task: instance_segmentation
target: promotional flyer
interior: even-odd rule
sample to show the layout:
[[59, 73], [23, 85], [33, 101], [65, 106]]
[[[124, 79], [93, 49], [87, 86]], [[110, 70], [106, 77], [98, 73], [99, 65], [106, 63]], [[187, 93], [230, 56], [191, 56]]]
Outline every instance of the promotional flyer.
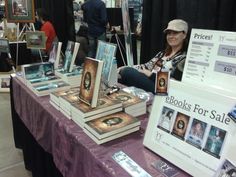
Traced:
[[211, 91], [208, 89], [201, 89], [188, 83], [179, 82], [171, 80], [168, 96], [155, 96], [152, 111], [149, 118], [150, 119], [148, 124], [144, 140], [144, 145], [193, 176], [212, 176], [216, 171], [222, 159], [225, 155], [232, 139], [235, 135], [233, 130], [236, 128], [231, 125], [235, 123], [227, 115], [231, 107], [236, 103], [236, 97], [227, 97]]

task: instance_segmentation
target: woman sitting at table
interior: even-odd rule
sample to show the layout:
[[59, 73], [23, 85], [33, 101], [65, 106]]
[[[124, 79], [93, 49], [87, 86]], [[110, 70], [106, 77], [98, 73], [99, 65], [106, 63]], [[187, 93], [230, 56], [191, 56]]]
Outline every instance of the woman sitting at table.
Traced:
[[185, 59], [186, 58], [187, 42], [188, 24], [184, 20], [176, 19], [169, 22], [167, 27], [164, 31], [166, 38], [167, 43], [164, 51], [158, 52], [156, 56], [148, 62], [140, 65], [136, 65], [132, 67], [123, 66], [118, 69], [119, 75], [119, 82], [125, 85], [138, 87], [150, 92], [155, 92], [155, 81], [156, 73], [162, 69], [169, 70], [170, 72], [170, 77], [177, 80], [181, 80]]

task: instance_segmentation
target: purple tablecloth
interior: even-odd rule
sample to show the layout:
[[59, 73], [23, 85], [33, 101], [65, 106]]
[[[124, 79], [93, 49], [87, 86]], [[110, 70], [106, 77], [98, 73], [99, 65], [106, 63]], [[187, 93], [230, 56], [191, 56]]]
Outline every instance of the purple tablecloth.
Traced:
[[[131, 176], [117, 164], [112, 158], [113, 154], [119, 151], [123, 151], [152, 176], [162, 176], [151, 164], [161, 158], [143, 146], [144, 131], [148, 121], [147, 116], [140, 117], [142, 123], [140, 131], [131, 134], [126, 136], [109, 142], [102, 145], [98, 145], [89, 138], [77, 124], [67, 118], [52, 106], [49, 102], [49, 96], [38, 97], [19, 80], [15, 77], [13, 80], [13, 92], [15, 108], [16, 111], [37, 142], [41, 145], [44, 150], [52, 154], [54, 162], [57, 167], [64, 177], [125, 177]], [[180, 170], [179, 176], [189, 176], [189, 175]]]

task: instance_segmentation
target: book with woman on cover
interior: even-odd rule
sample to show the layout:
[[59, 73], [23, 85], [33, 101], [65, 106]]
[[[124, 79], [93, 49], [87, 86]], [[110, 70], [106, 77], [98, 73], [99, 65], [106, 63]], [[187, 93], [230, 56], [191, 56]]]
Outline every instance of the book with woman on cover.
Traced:
[[122, 103], [120, 101], [108, 99], [110, 98], [106, 96], [103, 97], [98, 99], [97, 107], [96, 108], [92, 108], [88, 105], [81, 101], [82, 102], [76, 102], [71, 105], [78, 111], [76, 111], [77, 113], [78, 114], [84, 118], [87, 117], [97, 114], [114, 109], [118, 108], [122, 108]]
[[123, 112], [118, 112], [104, 117], [93, 120], [90, 121], [85, 123], [85, 129], [86, 129], [95, 136], [99, 139], [101, 139], [120, 133], [138, 126], [140, 126], [140, 120], [130, 115]]
[[81, 83], [80, 90], [80, 95], [79, 93], [80, 100], [84, 102], [92, 107], [96, 107], [97, 105], [98, 98], [101, 79], [102, 70], [103, 66], [103, 61], [102, 61], [87, 57], [84, 61], [84, 66], [83, 70]]

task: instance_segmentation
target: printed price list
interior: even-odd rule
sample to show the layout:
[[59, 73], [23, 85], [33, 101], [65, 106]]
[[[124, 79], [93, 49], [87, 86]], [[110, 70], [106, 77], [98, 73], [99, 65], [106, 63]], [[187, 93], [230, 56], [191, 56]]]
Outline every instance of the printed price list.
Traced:
[[203, 82], [208, 68], [209, 68], [209, 61], [212, 50], [212, 49], [214, 45], [213, 43], [193, 41], [190, 50], [189, 59], [187, 64], [186, 73], [186, 78], [193, 79], [198, 81]]

